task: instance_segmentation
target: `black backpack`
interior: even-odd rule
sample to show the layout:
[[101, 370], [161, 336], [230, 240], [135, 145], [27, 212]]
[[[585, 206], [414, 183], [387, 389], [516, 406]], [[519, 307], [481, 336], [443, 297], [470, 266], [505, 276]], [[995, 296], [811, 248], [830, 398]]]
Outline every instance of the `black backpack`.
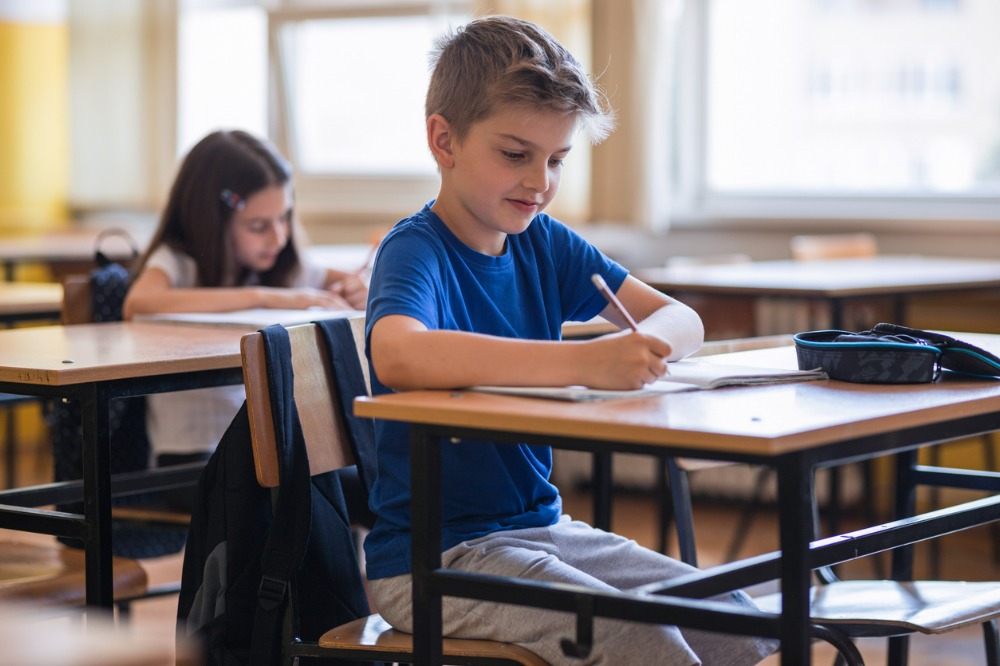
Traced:
[[[184, 558], [178, 613], [178, 635], [198, 642], [205, 666], [279, 663], [282, 618], [290, 595], [294, 595], [294, 624], [302, 641], [315, 642], [327, 629], [370, 614], [356, 552], [341, 479], [344, 469], [311, 477], [301, 428], [291, 393], [291, 357], [287, 333], [281, 325], [263, 329], [272, 386], [272, 406], [278, 433], [280, 482], [275, 503], [271, 490], [261, 487], [256, 480], [247, 408], [245, 403], [227, 430], [201, 476]], [[337, 386], [350, 397], [365, 389], [360, 367], [355, 360], [348, 380], [334, 363]], [[366, 459], [374, 444], [367, 429], [355, 446], [357, 461]], [[338, 320], [345, 326], [337, 334], [351, 336], [348, 320]], [[371, 479], [364, 479], [362, 490], [366, 493]], [[340, 385], [352, 380], [354, 389]], [[323, 663], [347, 663], [325, 659]]]

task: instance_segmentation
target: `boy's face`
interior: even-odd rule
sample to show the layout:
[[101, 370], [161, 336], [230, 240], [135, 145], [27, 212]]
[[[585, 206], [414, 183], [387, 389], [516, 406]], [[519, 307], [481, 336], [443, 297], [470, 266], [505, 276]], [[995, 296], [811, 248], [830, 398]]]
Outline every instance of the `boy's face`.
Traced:
[[[522, 233], [531, 222], [554, 198], [559, 186], [563, 160], [570, 151], [578, 123], [575, 115], [555, 111], [508, 107], [473, 125], [460, 143], [453, 136], [444, 138], [444, 153], [434, 150], [443, 174], [441, 191], [432, 208], [461, 240], [474, 249], [485, 254], [498, 255], [503, 251], [506, 235]], [[443, 144], [434, 145], [435, 137], [431, 132], [432, 149], [441, 148]]]

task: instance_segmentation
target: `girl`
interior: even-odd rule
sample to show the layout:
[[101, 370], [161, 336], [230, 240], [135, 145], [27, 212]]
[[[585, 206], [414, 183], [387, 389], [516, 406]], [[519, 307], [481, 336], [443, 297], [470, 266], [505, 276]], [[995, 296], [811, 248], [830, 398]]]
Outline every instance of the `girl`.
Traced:
[[[125, 320], [138, 314], [172, 312], [218, 312], [254, 308], [304, 309], [315, 306], [338, 309], [365, 309], [368, 289], [358, 276], [308, 263], [297, 245], [290, 165], [271, 144], [243, 131], [216, 131], [201, 139], [183, 160], [158, 227], [140, 263], [122, 309]], [[162, 466], [207, 460], [245, 398], [242, 385], [147, 396], [147, 428], [154, 465]], [[191, 506], [191, 492], [181, 492], [170, 504]]]

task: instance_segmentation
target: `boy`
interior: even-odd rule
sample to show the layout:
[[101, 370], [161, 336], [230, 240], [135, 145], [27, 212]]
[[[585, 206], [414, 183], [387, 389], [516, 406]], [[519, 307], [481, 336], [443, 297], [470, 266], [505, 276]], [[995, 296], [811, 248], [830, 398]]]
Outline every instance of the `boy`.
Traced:
[[[597, 142], [609, 133], [613, 119], [577, 61], [550, 36], [532, 24], [506, 17], [487, 17], [472, 22], [439, 44], [426, 102], [428, 144], [441, 172], [440, 196], [421, 211], [396, 225], [381, 245], [371, 281], [366, 334], [374, 394], [421, 388], [454, 388], [475, 385], [585, 385], [604, 388], [638, 388], [668, 372], [666, 363], [695, 351], [703, 341], [702, 321], [691, 309], [641, 283], [562, 224], [541, 212], [556, 194], [562, 163], [579, 128]], [[552, 460], [550, 447], [462, 441], [442, 450], [444, 567], [489, 574], [574, 583], [602, 589], [623, 589], [689, 572], [690, 567], [624, 539], [562, 516], [559, 492], [548, 480]], [[559, 647], [560, 637], [576, 635], [572, 615], [446, 596], [443, 603], [445, 635], [519, 643], [554, 664], [754, 664], [774, 648], [768, 642], [661, 626], [596, 619], [594, 650], [586, 660], [566, 658]], [[378, 521], [364, 544], [373, 604], [392, 626], [411, 632], [409, 429], [404, 423], [376, 422], [378, 470], [370, 501]], [[604, 300], [589, 278], [596, 272], [605, 278], [640, 328], [585, 342], [560, 342], [561, 324], [600, 314], [624, 328], [626, 321]], [[750, 604], [741, 592], [725, 599]]]

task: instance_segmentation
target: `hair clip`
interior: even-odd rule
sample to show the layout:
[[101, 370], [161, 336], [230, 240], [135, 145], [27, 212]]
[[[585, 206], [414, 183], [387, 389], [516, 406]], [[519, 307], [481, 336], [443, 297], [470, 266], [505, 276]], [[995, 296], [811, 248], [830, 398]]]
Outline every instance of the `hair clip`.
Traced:
[[236, 211], [240, 211], [244, 209], [246, 205], [245, 200], [236, 193], [229, 189], [222, 189], [220, 195], [221, 200], [230, 208]]

